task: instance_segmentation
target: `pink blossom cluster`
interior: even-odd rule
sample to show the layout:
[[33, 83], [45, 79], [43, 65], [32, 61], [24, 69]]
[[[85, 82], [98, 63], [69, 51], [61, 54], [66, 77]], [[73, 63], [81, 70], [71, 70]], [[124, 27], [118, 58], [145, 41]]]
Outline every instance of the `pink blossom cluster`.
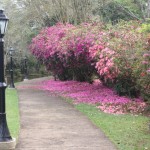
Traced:
[[101, 77], [103, 77], [106, 82], [109, 78], [112, 82], [118, 75], [118, 71], [117, 67], [114, 63], [114, 60], [113, 60], [115, 57], [115, 51], [114, 51], [111, 49], [107, 47], [106, 48], [100, 49], [97, 52], [99, 56], [97, 57], [99, 57], [99, 61], [97, 63], [96, 61], [96, 66], [95, 66], [97, 70], [97, 71]]
[[118, 96], [114, 90], [103, 85], [102, 84], [100, 81], [96, 80], [92, 83], [94, 84], [90, 84], [86, 82], [68, 81], [59, 81], [49, 80], [43, 82], [42, 90], [47, 90], [53, 93], [63, 96], [68, 97], [73, 99], [75, 104], [82, 103], [92, 104], [96, 104], [98, 108], [107, 113], [116, 114], [132, 113], [136, 113], [143, 112], [146, 106], [146, 103], [141, 100], [143, 99], [139, 98], [136, 98], [131, 100], [130, 98], [122, 96], [123, 97]]
[[54, 54], [59, 51], [59, 45], [60, 41], [65, 35], [67, 30], [70, 30], [68, 29], [73, 28], [73, 26], [69, 24], [64, 25], [64, 24], [59, 23], [55, 26], [53, 26], [49, 28], [45, 28], [42, 30], [41, 31], [36, 37], [32, 39], [32, 44], [30, 45], [30, 49], [33, 54], [38, 58], [46, 59], [50, 57], [53, 57]]

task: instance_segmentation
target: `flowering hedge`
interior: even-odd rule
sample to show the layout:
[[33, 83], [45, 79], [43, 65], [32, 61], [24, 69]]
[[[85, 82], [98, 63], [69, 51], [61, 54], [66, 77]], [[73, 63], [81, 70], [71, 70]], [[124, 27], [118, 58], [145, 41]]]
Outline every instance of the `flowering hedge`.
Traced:
[[101, 23], [89, 24], [85, 23], [78, 26], [74, 26], [69, 24], [62, 24], [60, 23], [54, 26], [47, 28], [43, 29], [32, 41], [30, 48], [31, 52], [36, 56], [38, 60], [42, 61], [46, 66], [47, 70], [51, 71], [57, 77], [62, 80], [72, 80], [85, 81], [92, 82], [93, 77], [97, 76], [105, 85], [113, 87], [116, 89], [117, 93], [121, 95], [138, 96], [140, 92], [144, 93], [149, 99], [150, 83], [149, 73], [150, 71], [150, 61], [148, 48], [149, 44], [144, 33], [139, 32], [140, 28], [140, 24], [137, 22], [131, 22], [127, 24], [121, 23], [114, 27], [108, 27]]
[[94, 35], [88, 33], [88, 32], [84, 31], [82, 26], [78, 28], [68, 24], [66, 25], [60, 24], [56, 24], [58, 25], [49, 28], [43, 29], [39, 35], [33, 39], [32, 43], [30, 46], [30, 48], [33, 54], [34, 55], [41, 61], [45, 64], [48, 70], [49, 70], [55, 75], [62, 80], [73, 79], [81, 81], [91, 80], [91, 76], [93, 75], [94, 67], [95, 66], [91, 65], [93, 61], [89, 53], [89, 47], [93, 45], [92, 44], [94, 40]]

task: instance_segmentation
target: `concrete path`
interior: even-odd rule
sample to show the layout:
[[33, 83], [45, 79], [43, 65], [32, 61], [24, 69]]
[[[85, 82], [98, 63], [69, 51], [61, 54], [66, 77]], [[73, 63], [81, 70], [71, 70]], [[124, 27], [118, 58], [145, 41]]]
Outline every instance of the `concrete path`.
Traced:
[[[38, 80], [39, 81], [45, 80], [43, 78], [35, 80], [36, 79], [23, 82], [17, 86], [18, 93], [19, 97], [19, 106], [20, 110], [21, 128], [19, 139], [16, 150], [116, 150], [115, 146], [110, 142], [100, 130], [96, 127], [81, 113], [75, 109], [72, 105], [57, 97], [53, 96], [52, 97], [48, 91], [37, 90], [33, 88], [30, 88], [30, 86], [36, 85]], [[23, 86], [29, 88], [20, 88]]]

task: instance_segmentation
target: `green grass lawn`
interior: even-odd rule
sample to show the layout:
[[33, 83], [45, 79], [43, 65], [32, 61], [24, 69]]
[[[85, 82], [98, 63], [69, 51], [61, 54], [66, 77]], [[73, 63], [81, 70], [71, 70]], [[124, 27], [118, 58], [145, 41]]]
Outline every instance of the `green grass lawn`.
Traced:
[[18, 104], [18, 100], [17, 91], [14, 89], [8, 89], [7, 87], [6, 94], [6, 107], [7, 121], [9, 129], [11, 133], [11, 136], [17, 138], [18, 138], [19, 128], [20, 127], [19, 120], [19, 115]]
[[150, 118], [142, 116], [126, 115], [113, 115], [104, 113], [98, 110], [96, 107], [84, 104], [78, 104], [80, 105], [76, 105], [76, 108], [83, 113], [88, 116], [93, 123], [97, 126], [102, 129], [106, 136], [108, 136], [111, 141], [117, 146], [119, 150], [150, 150], [150, 132], [148, 126], [148, 124], [150, 120]]

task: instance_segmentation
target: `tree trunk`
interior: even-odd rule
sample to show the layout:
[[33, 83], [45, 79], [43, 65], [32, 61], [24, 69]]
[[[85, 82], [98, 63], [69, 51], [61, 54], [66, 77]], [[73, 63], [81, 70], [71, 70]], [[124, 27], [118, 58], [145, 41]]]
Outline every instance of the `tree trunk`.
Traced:
[[150, 0], [148, 0], [147, 3], [147, 18], [150, 18]]

